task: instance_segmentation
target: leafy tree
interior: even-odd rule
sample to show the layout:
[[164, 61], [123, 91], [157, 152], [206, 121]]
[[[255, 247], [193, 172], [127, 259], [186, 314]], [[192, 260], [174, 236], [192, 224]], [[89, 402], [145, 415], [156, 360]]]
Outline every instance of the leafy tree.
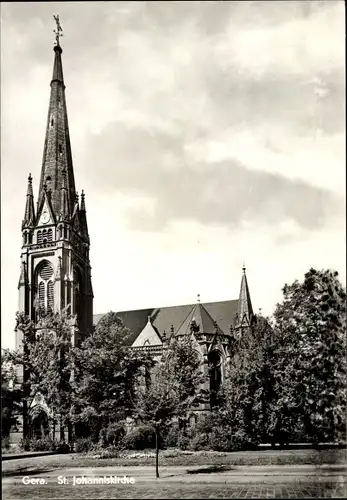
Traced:
[[160, 360], [154, 367], [152, 371], [150, 384], [140, 389], [137, 394], [137, 403], [134, 415], [136, 419], [154, 428], [156, 445], [156, 477], [159, 477], [159, 454], [160, 440], [169, 423], [175, 418], [184, 420], [189, 410], [195, 408], [200, 401], [201, 394], [200, 385], [202, 380], [201, 359], [192, 339], [192, 337], [173, 338]]
[[17, 313], [17, 330], [22, 331], [22, 348], [12, 354], [12, 359], [15, 365], [22, 367], [23, 373], [22, 387], [25, 406], [28, 407], [34, 396], [41, 393], [51, 413], [54, 429], [53, 434], [55, 434], [55, 426], [59, 415], [60, 437], [64, 441], [64, 428], [70, 426], [70, 412], [72, 391], [70, 380], [72, 370], [71, 357], [72, 346], [71, 341], [71, 324], [69, 316], [65, 312], [48, 315], [40, 321], [40, 325], [35, 325], [30, 319], [22, 313]]
[[246, 446], [251, 443], [255, 444], [266, 439], [267, 429], [273, 400], [275, 399], [273, 371], [273, 331], [269, 319], [258, 317], [256, 322], [251, 329], [245, 332], [242, 337], [234, 341], [233, 347], [234, 357], [228, 370], [225, 382], [221, 390], [221, 407], [219, 411], [219, 417], [223, 422], [223, 426], [230, 429], [230, 436]]
[[93, 441], [97, 441], [105, 435], [109, 427], [132, 415], [136, 381], [143, 365], [151, 365], [151, 360], [147, 357], [132, 350], [128, 344], [129, 330], [125, 328], [119, 317], [115, 313], [111, 312], [102, 318], [97, 325], [93, 334], [83, 341], [80, 347], [74, 350], [74, 365], [75, 369], [73, 419], [81, 431], [84, 427], [84, 433], [91, 434]]
[[1, 434], [2, 438], [8, 437], [12, 427], [17, 425], [19, 423], [18, 418], [21, 412], [21, 398], [22, 394], [18, 384], [16, 373], [13, 365], [11, 361], [11, 352], [8, 350], [3, 350], [1, 356]]
[[[273, 414], [272, 428], [275, 433], [286, 431], [286, 424], [283, 420], [292, 414], [300, 425], [304, 437], [313, 442], [325, 441], [342, 439], [345, 434], [345, 420], [346, 398], [345, 387], [346, 365], [346, 293], [338, 278], [338, 273], [333, 271], [311, 269], [306, 273], [302, 283], [297, 281], [283, 288], [284, 299], [282, 304], [278, 304], [274, 315], [276, 336], [276, 363], [275, 370], [277, 379], [276, 388], [278, 395], [277, 405]], [[294, 432], [292, 428], [287, 431]]]

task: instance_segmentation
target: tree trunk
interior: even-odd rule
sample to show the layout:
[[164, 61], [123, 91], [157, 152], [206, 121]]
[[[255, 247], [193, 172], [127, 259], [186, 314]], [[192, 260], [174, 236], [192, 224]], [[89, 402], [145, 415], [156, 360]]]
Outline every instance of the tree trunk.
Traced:
[[64, 430], [65, 431], [62, 421], [62, 417], [60, 414], [60, 441], [65, 441], [65, 434]]
[[159, 478], [159, 466], [158, 462], [159, 448], [159, 438], [158, 431], [159, 430], [155, 429], [155, 435], [156, 453], [156, 477]]

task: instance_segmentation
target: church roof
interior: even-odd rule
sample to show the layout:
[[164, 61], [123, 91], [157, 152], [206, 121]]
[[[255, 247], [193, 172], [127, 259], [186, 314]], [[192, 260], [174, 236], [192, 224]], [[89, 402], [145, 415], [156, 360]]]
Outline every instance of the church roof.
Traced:
[[[172, 335], [171, 326], [173, 326], [173, 333], [176, 334], [190, 318], [192, 311], [196, 310], [197, 304], [187, 304], [174, 306], [124, 311], [117, 312], [117, 314], [122, 320], [124, 324], [132, 333], [128, 340], [131, 346], [140, 333], [145, 327], [148, 321], [148, 316], [150, 316], [153, 327], [162, 335], [164, 330], [168, 339]], [[216, 322], [219, 328], [222, 333], [229, 334], [230, 330], [230, 326], [234, 324], [238, 306], [238, 300], [223, 301], [204, 303], [199, 304], [200, 312], [202, 309], [201, 318], [202, 323], [207, 328], [206, 333], [214, 333], [214, 322]], [[96, 325], [105, 314], [93, 315], [94, 324]], [[198, 324], [198, 319], [196, 316], [196, 321]]]
[[[175, 335], [186, 335], [191, 333], [191, 326], [194, 322], [198, 328], [200, 333], [215, 333], [216, 325], [217, 324], [218, 333], [222, 334], [224, 333], [220, 328], [216, 319], [211, 316], [206, 309], [203, 304], [197, 302], [191, 309], [188, 315], [177, 331]], [[229, 326], [228, 332], [229, 332], [232, 321]]]

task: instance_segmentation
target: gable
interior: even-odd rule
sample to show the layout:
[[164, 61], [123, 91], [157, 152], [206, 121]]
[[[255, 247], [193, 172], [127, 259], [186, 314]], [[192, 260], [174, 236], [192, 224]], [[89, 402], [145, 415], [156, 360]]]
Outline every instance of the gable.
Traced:
[[147, 345], [162, 345], [162, 342], [158, 334], [152, 325], [150, 321], [148, 321], [145, 327], [142, 331], [138, 336], [135, 341], [132, 345], [132, 347], [139, 347]]
[[43, 204], [41, 208], [39, 217], [38, 218], [37, 226], [43, 226], [51, 224], [54, 224], [54, 217], [46, 196], [44, 198]]

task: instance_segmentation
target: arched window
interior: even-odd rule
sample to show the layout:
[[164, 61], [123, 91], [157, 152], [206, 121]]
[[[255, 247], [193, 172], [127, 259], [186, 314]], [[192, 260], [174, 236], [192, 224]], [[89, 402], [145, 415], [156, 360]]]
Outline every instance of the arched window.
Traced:
[[37, 243], [40, 244], [42, 243], [42, 233], [43, 232], [39, 231], [37, 233]]
[[43, 243], [47, 243], [47, 232], [45, 228], [42, 232], [42, 241]]
[[49, 261], [45, 260], [38, 266], [36, 274], [37, 296], [35, 302], [35, 307], [39, 317], [43, 316], [47, 313], [52, 313], [54, 309], [54, 290], [53, 273], [53, 269], [52, 265]]
[[52, 228], [50, 228], [49, 230], [48, 228], [47, 234], [47, 238], [48, 242], [52, 242], [53, 237]]
[[211, 407], [216, 406], [218, 397], [218, 392], [220, 388], [222, 380], [221, 363], [221, 357], [218, 351], [212, 351], [209, 355], [208, 359], [209, 363], [210, 385], [210, 395]]

